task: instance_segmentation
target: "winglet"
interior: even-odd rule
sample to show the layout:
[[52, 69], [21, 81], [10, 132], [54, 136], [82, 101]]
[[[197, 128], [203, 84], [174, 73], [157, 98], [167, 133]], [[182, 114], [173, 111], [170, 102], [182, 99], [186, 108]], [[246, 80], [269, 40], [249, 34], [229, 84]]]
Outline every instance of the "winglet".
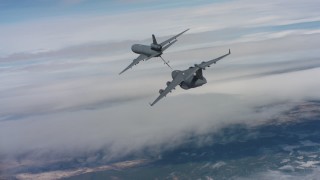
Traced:
[[154, 106], [150, 103], [149, 104], [150, 106]]
[[231, 54], [231, 52], [229, 48], [229, 53], [227, 54]]

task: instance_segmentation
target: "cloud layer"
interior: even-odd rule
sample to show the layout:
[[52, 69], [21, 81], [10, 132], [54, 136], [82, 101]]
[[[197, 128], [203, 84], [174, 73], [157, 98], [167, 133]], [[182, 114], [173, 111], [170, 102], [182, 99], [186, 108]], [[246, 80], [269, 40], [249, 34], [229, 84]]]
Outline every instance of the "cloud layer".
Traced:
[[[111, 160], [148, 148], [158, 151], [178, 145], [190, 134], [201, 134], [214, 131], [229, 124], [238, 123], [254, 124], [261, 123], [289, 109], [298, 102], [320, 98], [320, 85], [317, 78], [320, 74], [320, 54], [318, 49], [320, 45], [318, 1], [309, 0], [303, 3], [299, 1], [271, 1], [260, 3], [244, 0], [162, 10], [152, 10], [111, 15], [98, 15], [58, 17], [14, 24], [0, 24], [0, 37], [6, 46], [0, 47], [0, 158], [52, 159], [82, 156], [101, 150], [106, 151], [105, 160]], [[162, 40], [189, 27], [191, 28], [163, 57], [170, 60], [175, 69], [185, 69], [194, 64], [217, 57], [231, 49], [233, 54], [204, 72], [209, 83], [202, 87], [186, 91], [179, 88], [152, 108], [147, 104], [158, 96], [158, 89], [165, 87], [165, 82], [171, 80], [171, 70], [164, 66], [160, 60], [154, 59], [141, 63], [121, 76], [117, 74], [137, 56], [129, 51], [132, 43], [150, 44], [149, 34], [154, 33]], [[155, 20], [154, 14], [161, 14], [162, 18]], [[136, 22], [140, 19], [148, 23], [142, 24]], [[257, 107], [267, 107], [258, 112]]]

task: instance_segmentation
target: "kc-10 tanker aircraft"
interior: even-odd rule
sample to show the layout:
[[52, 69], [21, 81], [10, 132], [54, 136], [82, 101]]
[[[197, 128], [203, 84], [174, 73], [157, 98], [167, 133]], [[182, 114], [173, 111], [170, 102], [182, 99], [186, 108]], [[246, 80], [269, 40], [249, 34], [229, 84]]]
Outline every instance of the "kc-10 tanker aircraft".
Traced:
[[186, 90], [191, 88], [195, 88], [207, 83], [206, 79], [203, 76], [202, 70], [205, 70], [206, 67], [210, 67], [210, 65], [214, 63], [214, 64], [218, 61], [231, 54], [230, 50], [230, 48], [228, 53], [222, 56], [212, 60], [210, 60], [206, 62], [205, 61], [200, 64], [195, 64], [194, 67], [190, 67], [189, 69], [182, 71], [176, 70], [171, 73], [173, 79], [170, 83], [170, 81], [166, 82], [167, 86], [165, 90], [161, 89], [159, 91], [160, 95], [158, 97], [154, 102], [149, 104], [152, 106], [156, 103], [162, 98], [164, 97], [170, 92], [179, 84], [181, 88]]
[[121, 72], [120, 71], [119, 75], [131, 68], [135, 65], [139, 63], [141, 61], [145, 61], [150, 59], [154, 57], [160, 57], [164, 62], [167, 65], [171, 68], [169, 65], [161, 56], [165, 50], [175, 43], [176, 41], [177, 43], [177, 37], [178, 37], [184, 33], [190, 29], [188, 29], [158, 44], [154, 34], [152, 34], [153, 43], [152, 43], [148, 46], [149, 45], [133, 44], [131, 48], [134, 53], [141, 54], [135, 59], [134, 59], [132, 63], [126, 68]]

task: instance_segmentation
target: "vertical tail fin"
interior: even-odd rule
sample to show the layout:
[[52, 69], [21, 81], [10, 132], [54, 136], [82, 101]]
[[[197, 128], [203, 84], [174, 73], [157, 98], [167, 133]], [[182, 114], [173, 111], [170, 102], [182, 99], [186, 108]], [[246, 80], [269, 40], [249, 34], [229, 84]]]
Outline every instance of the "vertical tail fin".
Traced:
[[158, 44], [154, 34], [152, 34], [153, 44]]
[[196, 73], [196, 77], [200, 79], [203, 79], [203, 73], [201, 68], [197, 70]]

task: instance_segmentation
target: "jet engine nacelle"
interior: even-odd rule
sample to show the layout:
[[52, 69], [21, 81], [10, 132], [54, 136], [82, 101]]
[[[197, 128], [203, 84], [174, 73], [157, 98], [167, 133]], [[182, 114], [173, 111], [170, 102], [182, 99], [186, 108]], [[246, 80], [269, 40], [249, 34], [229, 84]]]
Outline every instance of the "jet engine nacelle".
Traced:
[[161, 51], [162, 47], [162, 46], [158, 44], [153, 44], [153, 43], [150, 45], [152, 50], [159, 51]]
[[161, 89], [159, 90], [159, 94], [163, 94], [161, 93], [165, 90]]

